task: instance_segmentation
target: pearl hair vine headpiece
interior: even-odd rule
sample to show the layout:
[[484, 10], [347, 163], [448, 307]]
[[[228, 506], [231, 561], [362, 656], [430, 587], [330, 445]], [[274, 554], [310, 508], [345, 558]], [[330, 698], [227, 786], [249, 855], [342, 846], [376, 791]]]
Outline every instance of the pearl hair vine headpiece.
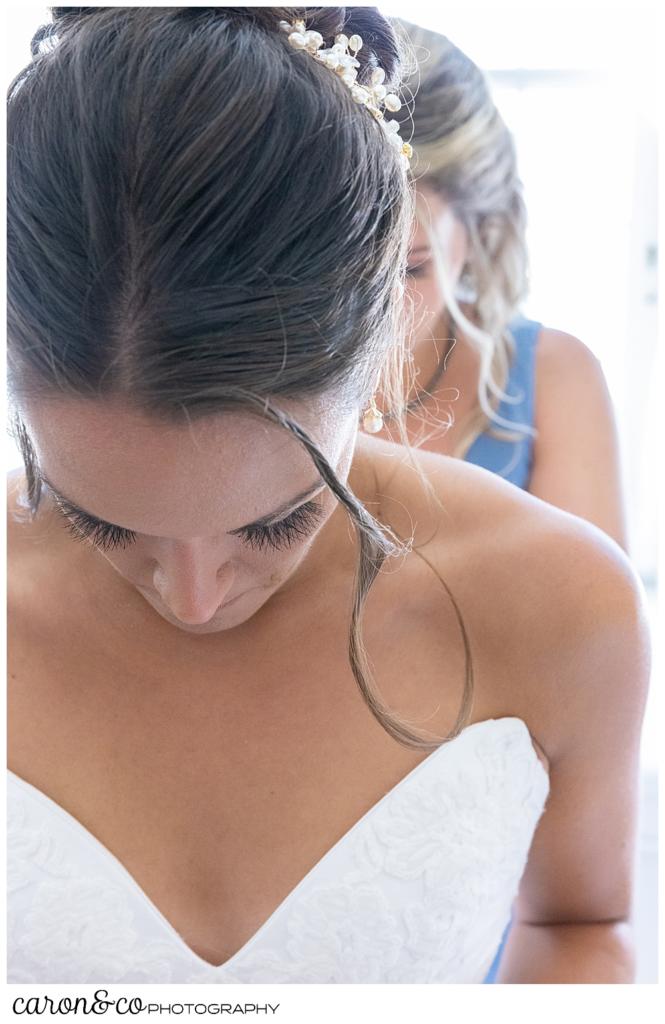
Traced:
[[368, 109], [382, 126], [389, 144], [399, 151], [403, 165], [408, 167], [413, 148], [399, 136], [399, 121], [385, 118], [381, 106], [392, 112], [398, 112], [402, 105], [398, 96], [388, 92], [384, 84], [385, 70], [379, 66], [371, 72], [371, 81], [368, 86], [357, 83], [357, 68], [361, 67], [356, 55], [363, 45], [363, 40], [357, 33], [349, 37], [342, 33], [335, 36], [334, 45], [324, 49], [324, 39], [318, 31], [307, 30], [303, 20], [298, 19], [291, 23], [280, 20], [280, 27], [288, 33], [288, 41], [296, 49], [305, 51], [335, 72], [348, 87], [354, 100]]

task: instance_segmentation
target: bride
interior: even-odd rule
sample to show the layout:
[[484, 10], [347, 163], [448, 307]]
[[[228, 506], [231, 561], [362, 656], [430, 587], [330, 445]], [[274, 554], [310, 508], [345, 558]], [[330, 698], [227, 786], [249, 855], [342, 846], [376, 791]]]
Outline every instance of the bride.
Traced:
[[8, 119], [8, 382], [14, 431], [25, 465], [8, 477], [8, 945], [10, 982], [464, 983], [483, 980], [518, 896], [499, 982], [632, 982], [635, 974], [630, 921], [640, 730], [648, 683], [649, 649], [641, 584], [620, 547], [593, 526], [542, 502], [479, 467], [408, 446], [377, 439], [379, 390], [400, 407], [405, 345], [404, 274], [413, 204], [406, 171], [410, 148], [389, 125], [399, 86], [399, 51], [390, 24], [373, 8], [307, 8], [305, 25], [286, 8], [53, 8], [54, 21], [34, 35], [32, 62], [11, 86]]

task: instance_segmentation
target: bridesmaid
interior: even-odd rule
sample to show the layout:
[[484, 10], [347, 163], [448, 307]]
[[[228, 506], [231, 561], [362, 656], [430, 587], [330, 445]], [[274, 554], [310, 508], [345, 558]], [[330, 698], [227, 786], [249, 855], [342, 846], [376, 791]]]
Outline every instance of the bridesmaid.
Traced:
[[[512, 137], [493, 102], [484, 73], [445, 36], [395, 18], [396, 30], [407, 34], [418, 68], [413, 115], [414, 178], [416, 185], [416, 222], [410, 250], [408, 291], [413, 311], [407, 430], [411, 442], [442, 454], [462, 458], [497, 473], [539, 498], [595, 524], [627, 551], [627, 528], [622, 490], [618, 437], [611, 399], [599, 361], [578, 338], [520, 315], [520, 306], [527, 292], [526, 214]], [[494, 982], [509, 925], [485, 982]], [[382, 395], [385, 433], [391, 434], [393, 415]], [[403, 136], [408, 139], [411, 114], [402, 110]]]

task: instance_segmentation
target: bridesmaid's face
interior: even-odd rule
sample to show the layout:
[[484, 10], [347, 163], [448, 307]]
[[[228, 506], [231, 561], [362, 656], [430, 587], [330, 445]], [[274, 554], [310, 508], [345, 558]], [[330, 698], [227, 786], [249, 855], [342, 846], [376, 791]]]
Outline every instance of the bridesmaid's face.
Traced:
[[[407, 293], [414, 303], [414, 328], [411, 341], [413, 346], [431, 336], [431, 332], [445, 311], [445, 304], [441, 295], [433, 261], [431, 247], [425, 228], [416, 220], [408, 262]], [[438, 241], [453, 287], [458, 281], [467, 257], [468, 246], [466, 229], [454, 214], [451, 205], [440, 195], [425, 185], [420, 185], [417, 194], [417, 209], [431, 226]]]

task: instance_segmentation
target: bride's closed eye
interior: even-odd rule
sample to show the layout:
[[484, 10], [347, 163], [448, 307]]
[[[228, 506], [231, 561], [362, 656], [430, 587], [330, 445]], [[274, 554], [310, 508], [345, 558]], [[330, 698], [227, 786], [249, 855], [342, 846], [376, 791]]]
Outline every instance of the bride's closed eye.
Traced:
[[[291, 546], [306, 537], [313, 532], [325, 513], [323, 506], [315, 500], [309, 500], [295, 509], [284, 518], [270, 525], [245, 527], [240, 533], [244, 542], [254, 549], [262, 550], [266, 546], [277, 550]], [[54, 496], [55, 506], [66, 522], [66, 529], [76, 540], [89, 540], [96, 546], [106, 551], [118, 548], [125, 548], [134, 543], [137, 536], [135, 532], [98, 519], [71, 506]]]

